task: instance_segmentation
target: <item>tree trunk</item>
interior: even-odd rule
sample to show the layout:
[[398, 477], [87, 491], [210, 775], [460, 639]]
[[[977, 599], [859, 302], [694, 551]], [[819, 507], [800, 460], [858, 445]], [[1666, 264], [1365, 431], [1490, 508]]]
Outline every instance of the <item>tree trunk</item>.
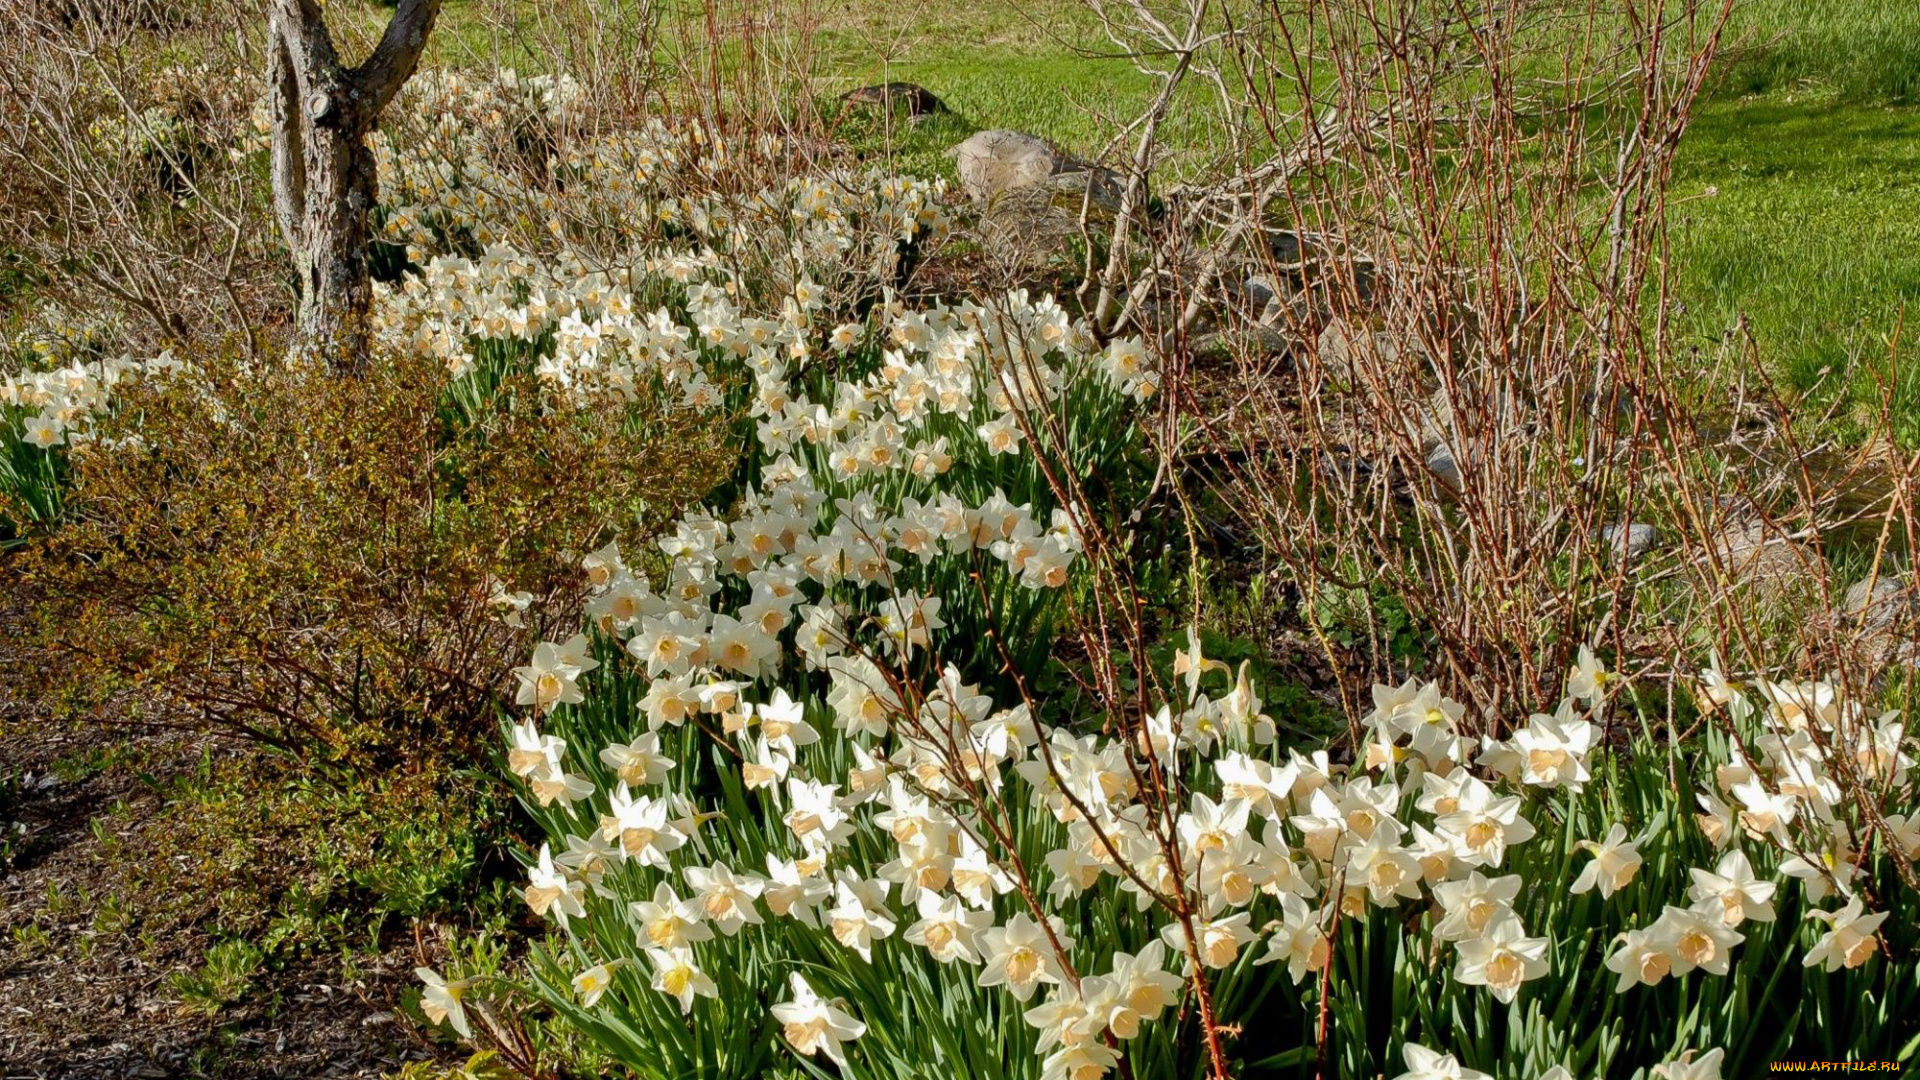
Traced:
[[317, 0], [272, 0], [269, 16], [269, 89], [271, 98], [273, 191], [276, 217], [295, 264], [299, 297], [294, 352], [322, 356], [339, 372], [353, 372], [367, 356], [371, 291], [368, 263], [369, 215], [377, 200], [377, 169], [366, 135], [417, 64], [441, 0], [401, 0], [377, 48], [365, 63], [352, 69], [341, 67]]

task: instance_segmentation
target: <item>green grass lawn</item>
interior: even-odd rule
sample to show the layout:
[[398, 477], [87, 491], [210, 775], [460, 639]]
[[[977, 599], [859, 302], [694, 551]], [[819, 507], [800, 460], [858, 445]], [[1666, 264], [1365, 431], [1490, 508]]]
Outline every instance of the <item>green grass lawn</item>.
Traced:
[[1760, 358], [1785, 387], [1837, 412], [1842, 433], [1863, 435], [1882, 380], [1897, 389], [1895, 435], [1908, 445], [1920, 444], [1920, 377], [1910, 373], [1913, 335], [1894, 353], [1894, 331], [1920, 298], [1920, 5], [1904, 0], [1743, 0], [1736, 10], [1714, 95], [1702, 106], [1676, 165], [1673, 219], [1682, 334], [1703, 347], [1744, 325]]
[[[1844, 102], [1821, 96], [1778, 92], [1708, 103], [1681, 154], [1675, 176], [1673, 218], [1682, 330], [1694, 344], [1707, 345], [1744, 323], [1755, 345], [1784, 386], [1856, 415], [1877, 400], [1876, 376], [1889, 374], [1892, 336], [1903, 310], [1920, 301], [1920, 107]], [[1920, 432], [1920, 381], [1902, 375], [1903, 440], [1911, 443]], [[1913, 353], [1910, 332], [1899, 364], [1908, 367]]]
[[[970, 128], [1007, 127], [1042, 136], [1084, 155], [1099, 151], [1105, 134], [1130, 118], [1152, 93], [1155, 85], [1127, 60], [1103, 57], [1115, 49], [1080, 5], [1058, 0], [1036, 7], [1048, 9], [1044, 26], [1033, 20], [1034, 13], [1010, 3], [953, 4], [907, 3], [895, 7], [864, 0], [844, 5], [822, 36], [832, 80], [840, 88], [899, 79], [922, 84], [938, 94]], [[904, 150], [916, 154], [927, 140], [909, 132]], [[1198, 129], [1182, 133], [1184, 141], [1201, 141]]]
[[1722, 58], [1723, 92], [1750, 94], [1782, 89], [1816, 89], [1849, 103], [1920, 104], [1920, 5], [1908, 0], [1737, 0]]

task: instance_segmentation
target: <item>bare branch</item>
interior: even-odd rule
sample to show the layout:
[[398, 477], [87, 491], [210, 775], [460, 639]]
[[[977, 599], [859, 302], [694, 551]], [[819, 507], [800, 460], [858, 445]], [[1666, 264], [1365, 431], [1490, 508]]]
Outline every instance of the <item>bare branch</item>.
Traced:
[[423, 53], [441, 4], [441, 0], [401, 0], [376, 49], [367, 60], [348, 74], [350, 92], [368, 122], [373, 122], [391, 101], [414, 71]]

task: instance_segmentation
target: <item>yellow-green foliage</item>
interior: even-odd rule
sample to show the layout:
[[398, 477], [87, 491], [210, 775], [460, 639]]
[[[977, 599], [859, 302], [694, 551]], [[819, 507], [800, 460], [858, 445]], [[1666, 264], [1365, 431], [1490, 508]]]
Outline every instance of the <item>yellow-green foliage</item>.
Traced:
[[72, 522], [30, 558], [29, 573], [52, 599], [43, 613], [53, 645], [72, 660], [71, 678], [94, 693], [138, 682], [203, 721], [282, 746], [301, 746], [341, 760], [404, 757], [426, 741], [457, 742], [490, 726], [490, 701], [524, 641], [496, 600], [503, 591], [531, 592], [528, 629], [573, 610], [578, 598], [570, 570], [579, 553], [615, 537], [634, 539], [707, 487], [717, 448], [705, 429], [675, 417], [648, 397], [582, 406], [549, 403], [524, 373], [510, 373], [489, 393], [483, 413], [449, 407], [447, 376], [430, 359], [384, 355], [351, 380], [230, 353], [204, 357], [176, 380], [133, 388], [113, 425], [73, 458]]

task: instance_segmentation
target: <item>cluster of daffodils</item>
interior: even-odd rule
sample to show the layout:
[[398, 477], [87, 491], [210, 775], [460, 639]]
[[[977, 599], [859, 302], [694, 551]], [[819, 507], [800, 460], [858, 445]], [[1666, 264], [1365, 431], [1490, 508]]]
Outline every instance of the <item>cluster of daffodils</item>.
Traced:
[[[528, 357], [539, 377], [557, 392], [584, 397], [663, 384], [690, 408], [716, 409], [723, 395], [715, 367], [750, 374], [758, 389], [752, 409], [774, 441], [827, 441], [853, 427], [869, 434], [862, 447], [872, 467], [887, 468], [900, 458], [925, 472], [949, 453], [934, 441], [910, 447], [900, 441], [929, 414], [965, 412], [978, 399], [974, 379], [1005, 377], [998, 400], [1009, 409], [1058, 377], [1046, 355], [1091, 351], [1092, 341], [1050, 302], [1013, 298], [1007, 319], [978, 307], [912, 313], [890, 297], [905, 251], [946, 235], [937, 184], [871, 175], [788, 177], [745, 197], [716, 189], [712, 178], [734, 151], [697, 125], [672, 130], [656, 121], [642, 129], [606, 134], [553, 165], [576, 174], [564, 188], [534, 183], [482, 152], [430, 139], [389, 145], [385, 231], [421, 269], [380, 294], [375, 323], [389, 344], [437, 355], [456, 379], [473, 371], [486, 354]], [[791, 391], [818, 362], [871, 352], [876, 321], [893, 350], [878, 377], [842, 382], [829, 400], [809, 401]], [[1133, 342], [1114, 345], [1102, 357], [1127, 390], [1151, 390], [1144, 349]], [[599, 217], [609, 224], [594, 230], [599, 256], [572, 246], [572, 225]], [[1002, 418], [984, 434], [1006, 453], [1021, 436], [1012, 420]], [[530, 216], [547, 221], [546, 229], [502, 230], [491, 224]], [[888, 425], [866, 423], [879, 410], [897, 415]], [[466, 129], [449, 129], [448, 140], [468, 139]], [[864, 313], [878, 299], [879, 321]]]
[[0, 373], [0, 431], [25, 445], [48, 451], [92, 440], [95, 420], [108, 411], [114, 389], [125, 380], [144, 375], [168, 375], [185, 366], [169, 352], [141, 361], [128, 355], [106, 356], [89, 349], [63, 348], [58, 340], [42, 339], [33, 343], [32, 353], [48, 366], [36, 366]]
[[474, 256], [501, 243], [551, 255], [581, 248], [628, 263], [670, 241], [721, 260], [810, 310], [809, 293], [856, 294], [895, 277], [907, 249], [945, 237], [949, 224], [940, 206], [944, 184], [842, 169], [796, 171], [788, 166], [789, 147], [775, 136], [732, 138], [703, 123], [660, 121], [585, 133], [569, 120], [579, 91], [571, 83], [520, 79], [508, 71], [491, 80], [435, 70], [416, 77], [406, 91], [420, 100], [406, 114], [424, 119], [388, 132], [375, 144], [381, 175], [383, 235], [419, 266], [442, 254]]
[[114, 437], [103, 434], [103, 425], [123, 399], [128, 380], [169, 376], [185, 366], [168, 352], [143, 361], [111, 350], [118, 337], [113, 325], [68, 319], [56, 305], [38, 311], [35, 324], [15, 342], [16, 363], [0, 362], [0, 542], [12, 542], [25, 521], [49, 527], [63, 517], [71, 455], [141, 444], [138, 434]]
[[1651, 927], [1633, 932], [1610, 966], [1620, 973], [1621, 987], [1699, 968], [1725, 973], [1725, 950], [1740, 942], [1741, 923], [1772, 921], [1776, 883], [1758, 879], [1741, 843], [1769, 850], [1783, 879], [1798, 881], [1810, 906], [1840, 900], [1839, 910], [1810, 909], [1824, 930], [1803, 962], [1832, 969], [1859, 967], [1880, 948], [1876, 934], [1888, 912], [1867, 912], [1860, 886], [1872, 881], [1871, 868], [1890, 860], [1909, 865], [1920, 858], [1920, 809], [1913, 800], [1911, 739], [1900, 711], [1875, 713], [1839, 695], [1829, 682], [1758, 682], [1744, 694], [1710, 671], [1702, 695], [1709, 706], [1730, 708], [1738, 738], [1729, 741], [1726, 762], [1714, 768], [1714, 790], [1697, 793], [1697, 824], [1716, 849], [1727, 852], [1712, 870], [1693, 870], [1693, 916], [1670, 907]]
[[[899, 275], [900, 261], [911, 246], [937, 242], [948, 234], [950, 223], [939, 205], [943, 184], [867, 173], [785, 181], [744, 199], [648, 179], [683, 152], [713, 153], [716, 140], [675, 133], [656, 123], [648, 132], [607, 136], [579, 166], [581, 181], [558, 191], [508, 175], [482, 179], [490, 160], [476, 156], [464, 167], [411, 151], [393, 158], [394, 183], [382, 189], [390, 204], [381, 226], [386, 240], [405, 245], [410, 261], [423, 266], [448, 255], [476, 257], [503, 244], [542, 254], [559, 265], [580, 261], [575, 241], [591, 242], [599, 268], [687, 260], [731, 278], [737, 292], [775, 293], [792, 320], [816, 314], [824, 301], [847, 301], [873, 295]], [[543, 222], [539, 229], [510, 226]]]
[[584, 89], [569, 73], [522, 75], [512, 68], [472, 72], [432, 67], [417, 73], [406, 85], [407, 103], [433, 117], [454, 116], [469, 126], [509, 124], [538, 124], [551, 129], [563, 129], [577, 120], [585, 99]]
[[[745, 290], [712, 253], [667, 253], [616, 270], [592, 269], [576, 258], [544, 262], [499, 245], [477, 260], [440, 256], [398, 288], [383, 292], [376, 323], [390, 346], [423, 350], [441, 359], [456, 379], [472, 372], [489, 346], [513, 345], [531, 358], [534, 373], [555, 393], [585, 399], [663, 385], [687, 408], [718, 410], [729, 378], [751, 379], [749, 403], [760, 451], [776, 473], [790, 472], [797, 457], [839, 486], [890, 474], [928, 481], [949, 471], [958, 453], [988, 460], [1019, 457], [1037, 417], [1056, 413], [1083, 388], [1142, 399], [1155, 391], [1156, 377], [1137, 338], [1100, 345], [1053, 300], [1016, 293], [991, 306], [970, 303], [913, 310], [887, 296], [866, 322], [835, 322], [822, 288], [804, 278], [766, 315], [749, 308]], [[998, 549], [1032, 581], [1060, 585], [1073, 544], [1063, 518], [1035, 523], [1012, 517], [992, 536], [977, 536], [977, 546]], [[927, 563], [943, 540], [994, 500], [960, 506], [950, 491], [940, 499], [902, 502], [886, 524], [905, 554]], [[830, 379], [815, 374], [830, 362], [846, 376]]]
[[394, 114], [402, 120], [373, 141], [383, 205], [384, 235], [391, 242], [409, 244], [416, 262], [462, 238], [486, 246], [503, 241], [521, 216], [531, 210], [547, 217], [558, 208], [555, 194], [543, 186], [545, 163], [531, 159], [557, 134], [566, 131], [580, 92], [571, 79], [542, 76], [522, 79], [509, 69], [489, 78], [442, 68], [420, 71], [407, 83]]
[[[1395, 1080], [1494, 1080], [1488, 1073], [1463, 1066], [1455, 1056], [1430, 1049], [1417, 1043], [1407, 1043], [1403, 1048], [1403, 1056], [1407, 1069]], [[1687, 1051], [1677, 1058], [1654, 1065], [1648, 1075], [1659, 1080], [1722, 1080], [1723, 1050], [1717, 1048], [1703, 1054]], [[1538, 1080], [1574, 1080], [1574, 1074], [1563, 1065], [1556, 1065], [1539, 1074]]]
[[[796, 526], [826, 512], [803, 472], [785, 468], [733, 523], [695, 517], [661, 547], [673, 560], [660, 588], [649, 585], [610, 548], [587, 558], [586, 569], [601, 588], [592, 616], [641, 687], [631, 730], [602, 745], [579, 746], [552, 733], [589, 700], [582, 679], [598, 668], [585, 637], [543, 646], [523, 670], [510, 762], [550, 815], [552, 841], [529, 872], [528, 904], [575, 933], [588, 959], [574, 989], [598, 1002], [623, 964], [652, 972], [647, 985], [688, 1009], [719, 992], [704, 947], [740, 935], [809, 935], [833, 943], [850, 969], [874, 964], [881, 947], [918, 950], [931, 973], [1002, 991], [1022, 1006], [1046, 1077], [1096, 1078], [1119, 1066], [1126, 1042], [1154, 1028], [1200, 973], [1272, 965], [1297, 984], [1326, 970], [1340, 921], [1411, 910], [1418, 950], [1449, 960], [1454, 981], [1508, 1003], [1549, 973], [1557, 927], [1528, 925], [1523, 894], [1540, 886], [1608, 899], [1634, 885], [1646, 846], [1706, 838], [1718, 860], [1687, 869], [1688, 885], [1649, 925], [1622, 931], [1606, 959], [1621, 992], [1698, 972], [1724, 976], [1747, 923], [1773, 921], [1781, 882], [1802, 881], [1805, 918], [1820, 931], [1802, 961], [1830, 969], [1861, 967], [1878, 951], [1878, 924], [1852, 885], [1865, 860], [1793, 853], [1813, 835], [1844, 842], [1846, 813], [1807, 737], [1829, 736], [1893, 797], [1910, 805], [1908, 744], [1892, 716], [1845, 736], [1847, 708], [1822, 687], [1758, 684], [1759, 759], [1736, 755], [1715, 774], [1743, 810], [1703, 793], [1697, 834], [1673, 816], [1579, 841], [1585, 861], [1571, 885], [1514, 873], [1558, 799], [1578, 798], [1597, 780], [1607, 673], [1585, 655], [1564, 704], [1493, 741], [1466, 732], [1463, 707], [1427, 683], [1375, 688], [1364, 753], [1350, 768], [1274, 745], [1274, 726], [1248, 681], [1189, 645], [1174, 661], [1185, 707], [1162, 707], [1122, 739], [1038, 720], [1029, 701], [997, 702], [953, 667], [912, 663], [941, 646], [937, 597], [893, 595], [864, 612], [831, 596], [886, 591], [884, 569], [909, 523], [862, 502], [843, 502], [826, 534]], [[781, 1016], [789, 1045], [843, 1063], [865, 1025], [795, 972]], [[685, 770], [723, 767], [764, 818], [761, 862], [743, 865], [741, 834], [695, 797]], [[1149, 915], [1159, 931], [1142, 945], [1074, 941], [1088, 904], [1118, 905]], [[1409, 1044], [1409, 1077], [1479, 1074], [1435, 1072], [1444, 1055]], [[939, 533], [943, 554], [974, 546], [978, 516]], [[1717, 1052], [1671, 1062], [1670, 1075], [1717, 1075]], [[1894, 858], [1914, 858], [1907, 816], [1890, 814]], [[673, 756], [670, 745], [724, 747], [724, 755]], [[1718, 701], [1740, 710], [1747, 696], [1714, 681]], [[745, 600], [726, 615], [707, 607], [720, 596]], [[846, 554], [850, 543], [872, 560], [864, 574]], [[1792, 827], [1805, 816], [1823, 822], [1813, 834]], [[1147, 789], [1172, 784], [1174, 800]]]

